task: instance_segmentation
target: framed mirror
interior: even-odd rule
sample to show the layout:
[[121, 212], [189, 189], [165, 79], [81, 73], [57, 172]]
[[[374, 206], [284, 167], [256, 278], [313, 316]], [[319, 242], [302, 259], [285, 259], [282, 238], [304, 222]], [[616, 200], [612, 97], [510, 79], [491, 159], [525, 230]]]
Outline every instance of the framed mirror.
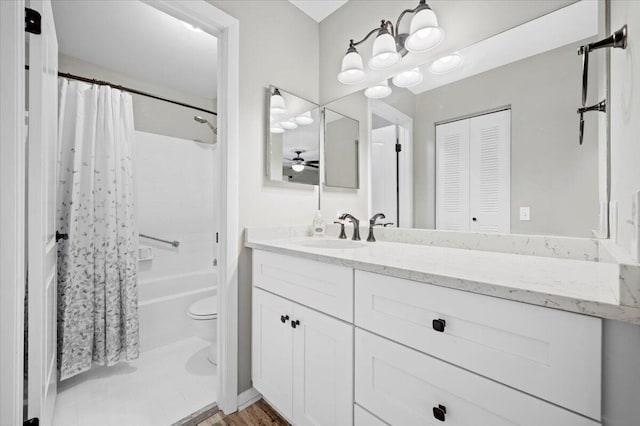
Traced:
[[359, 123], [356, 119], [346, 116], [340, 113], [324, 107], [323, 111], [324, 119], [324, 131], [323, 135], [324, 149], [325, 181], [325, 186], [344, 188], [359, 189]]
[[[601, 38], [605, 33], [604, 7], [598, 2], [580, 1], [569, 5], [518, 26], [447, 53], [435, 55], [416, 68], [394, 70], [387, 80], [335, 101], [345, 105], [369, 104], [368, 128], [360, 141], [366, 145], [370, 161], [370, 214], [381, 212], [400, 227], [488, 233], [511, 233], [583, 237], [606, 236], [607, 182], [607, 115], [593, 113], [585, 123], [583, 145], [579, 144], [578, 108], [581, 97], [582, 58], [577, 55], [578, 47]], [[607, 96], [606, 56], [601, 54], [601, 62], [593, 63], [589, 76], [590, 104]], [[359, 117], [360, 106], [339, 110], [343, 115]]]
[[272, 181], [312, 185], [320, 185], [320, 133], [321, 119], [319, 106], [314, 103], [271, 85], [267, 93], [267, 142], [266, 169], [267, 177]]

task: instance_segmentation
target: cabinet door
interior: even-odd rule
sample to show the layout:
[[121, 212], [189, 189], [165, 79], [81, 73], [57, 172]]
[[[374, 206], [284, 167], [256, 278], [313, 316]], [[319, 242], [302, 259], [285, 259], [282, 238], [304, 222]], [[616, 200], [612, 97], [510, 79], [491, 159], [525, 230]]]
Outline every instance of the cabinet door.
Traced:
[[491, 232], [510, 233], [510, 109], [489, 114], [474, 117], [470, 119], [470, 138], [469, 151], [470, 179], [469, 183], [470, 193], [470, 202], [469, 208], [472, 219], [470, 223], [470, 232]]
[[[293, 303], [254, 287], [253, 292], [253, 306], [252, 365], [252, 372], [253, 386], [287, 418], [292, 419], [292, 378], [293, 336], [290, 319], [286, 319], [287, 314], [291, 319], [293, 312]], [[281, 321], [285, 315], [285, 322]]]
[[293, 320], [301, 322], [293, 331], [294, 353], [293, 386], [293, 423], [297, 425], [322, 425], [331, 426], [335, 425], [348, 426], [353, 424], [353, 326], [328, 316], [295, 304]]
[[436, 126], [436, 229], [441, 230], [469, 231], [469, 120], [461, 120]]

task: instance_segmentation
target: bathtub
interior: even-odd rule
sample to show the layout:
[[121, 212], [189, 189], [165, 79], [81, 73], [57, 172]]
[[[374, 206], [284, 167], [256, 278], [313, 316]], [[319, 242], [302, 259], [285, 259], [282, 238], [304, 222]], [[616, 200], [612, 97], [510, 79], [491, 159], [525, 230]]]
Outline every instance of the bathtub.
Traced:
[[187, 314], [189, 306], [196, 301], [216, 294], [217, 282], [217, 274], [215, 270], [208, 270], [199, 272], [139, 281], [138, 286], [138, 298], [140, 330], [140, 350], [143, 352], [181, 340], [191, 335], [190, 319]]

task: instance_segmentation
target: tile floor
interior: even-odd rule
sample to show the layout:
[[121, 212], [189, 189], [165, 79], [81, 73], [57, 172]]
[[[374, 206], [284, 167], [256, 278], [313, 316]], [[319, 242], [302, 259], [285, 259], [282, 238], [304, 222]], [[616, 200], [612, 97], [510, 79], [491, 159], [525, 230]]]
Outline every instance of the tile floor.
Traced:
[[172, 344], [142, 353], [138, 360], [108, 368], [101, 367], [82, 374], [59, 384], [54, 420], [54, 426], [154, 426], [169, 425], [216, 401], [216, 367], [207, 361], [206, 354], [207, 342], [196, 337], [190, 337]]

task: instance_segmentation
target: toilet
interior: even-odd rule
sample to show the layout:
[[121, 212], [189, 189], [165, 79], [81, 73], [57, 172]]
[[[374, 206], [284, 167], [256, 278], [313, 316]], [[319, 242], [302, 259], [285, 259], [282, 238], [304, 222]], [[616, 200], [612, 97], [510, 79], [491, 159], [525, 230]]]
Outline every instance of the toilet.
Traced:
[[217, 328], [217, 296], [206, 297], [191, 304], [188, 310], [188, 314], [191, 319], [194, 335], [210, 342], [207, 358], [213, 364], [217, 364], [216, 340]]

